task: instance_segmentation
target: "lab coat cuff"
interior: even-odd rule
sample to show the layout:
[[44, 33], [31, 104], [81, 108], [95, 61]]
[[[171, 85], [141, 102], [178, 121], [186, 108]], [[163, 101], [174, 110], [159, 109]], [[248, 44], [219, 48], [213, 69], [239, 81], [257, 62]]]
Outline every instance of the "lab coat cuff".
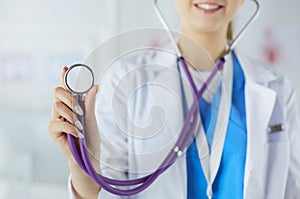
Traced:
[[68, 187], [69, 199], [76, 199], [75, 196], [75, 194], [74, 194], [72, 185], [71, 180], [71, 173], [68, 178]]

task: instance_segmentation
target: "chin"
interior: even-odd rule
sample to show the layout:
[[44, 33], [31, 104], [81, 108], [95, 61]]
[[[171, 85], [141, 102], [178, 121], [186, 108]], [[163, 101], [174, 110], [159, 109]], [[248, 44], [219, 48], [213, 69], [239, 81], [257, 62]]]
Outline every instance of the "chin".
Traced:
[[223, 32], [225, 25], [224, 27], [223, 23], [212, 21], [211, 22], [207, 21], [203, 22], [204, 21], [194, 21], [193, 24], [190, 24], [190, 28], [197, 32], [202, 33], [206, 33], [204, 34], [210, 33], [212, 34], [218, 32]]

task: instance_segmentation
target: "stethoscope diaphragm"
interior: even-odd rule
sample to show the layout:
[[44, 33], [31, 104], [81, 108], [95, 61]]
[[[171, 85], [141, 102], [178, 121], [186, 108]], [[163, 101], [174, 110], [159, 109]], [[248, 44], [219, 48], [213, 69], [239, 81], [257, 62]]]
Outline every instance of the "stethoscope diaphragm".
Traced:
[[88, 66], [84, 64], [73, 64], [68, 70], [65, 75], [65, 77], [64, 79], [66, 87], [74, 94], [80, 95], [84, 95], [87, 92], [93, 87], [94, 83], [94, 75], [92, 69]]

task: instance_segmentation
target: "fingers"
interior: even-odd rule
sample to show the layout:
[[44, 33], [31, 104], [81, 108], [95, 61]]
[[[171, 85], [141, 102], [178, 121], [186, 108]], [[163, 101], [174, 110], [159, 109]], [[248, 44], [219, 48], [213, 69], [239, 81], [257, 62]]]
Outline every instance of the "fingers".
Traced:
[[69, 134], [70, 134], [78, 138], [79, 137], [83, 136], [82, 135], [77, 128], [73, 125], [67, 122], [61, 121], [51, 121], [49, 124], [48, 130], [53, 138], [54, 139], [56, 139], [60, 137], [65, 135], [66, 133]]
[[79, 130], [83, 130], [83, 126], [78, 119], [76, 114], [74, 114], [64, 103], [57, 101], [59, 102], [55, 102], [54, 107], [54, 111], [58, 120], [57, 121], [62, 119], [60, 118], [62, 118], [66, 120], [70, 123], [75, 125]]
[[83, 111], [79, 104], [78, 105], [78, 101], [73, 97], [72, 93], [71, 93], [62, 87], [56, 87], [54, 91], [54, 94], [56, 101], [59, 101], [65, 104], [72, 110], [76, 113], [80, 115], [83, 115]]

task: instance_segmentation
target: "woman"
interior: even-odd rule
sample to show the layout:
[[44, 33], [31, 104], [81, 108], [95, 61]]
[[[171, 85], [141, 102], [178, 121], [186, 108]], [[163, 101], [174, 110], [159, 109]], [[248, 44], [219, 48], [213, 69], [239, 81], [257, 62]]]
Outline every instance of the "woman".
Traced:
[[[295, 94], [287, 80], [266, 68], [259, 63], [248, 60], [234, 51], [230, 56], [229, 62], [224, 68], [224, 75], [232, 73], [232, 78], [224, 78], [225, 83], [231, 84], [231, 100], [229, 113], [226, 124], [226, 134], [220, 160], [212, 169], [217, 168], [214, 178], [207, 178], [207, 170], [203, 166], [206, 157], [201, 156], [200, 145], [196, 138], [189, 147], [185, 155], [162, 175], [145, 191], [131, 198], [219, 198], [270, 198], [274, 199], [289, 198], [297, 198], [300, 193], [300, 156], [296, 154], [296, 147], [300, 145], [299, 122], [295, 100]], [[216, 61], [226, 51], [227, 41], [231, 39], [231, 22], [235, 14], [242, 4], [244, 0], [217, 0], [213, 1], [173, 0], [180, 14], [181, 30], [182, 34], [194, 40], [198, 45], [203, 47], [212, 59]], [[49, 126], [49, 131], [55, 141], [67, 157], [71, 173], [70, 186], [70, 193], [72, 198], [112, 198], [113, 196], [103, 190], [88, 176], [81, 170], [73, 158], [68, 145], [66, 134], [71, 134], [77, 137], [83, 136], [77, 131], [83, 129], [78, 121], [74, 120], [73, 114], [82, 114], [81, 107], [72, 105], [72, 96], [64, 86], [55, 88], [55, 103], [51, 120]], [[208, 98], [201, 99], [199, 103], [201, 119], [203, 126], [201, 130], [205, 132], [207, 139], [207, 146], [211, 147], [214, 143], [214, 133], [217, 132], [218, 117], [212, 105], [222, 106], [222, 93], [217, 85], [212, 94], [211, 102]], [[105, 175], [109, 175], [119, 179], [133, 178], [126, 171], [138, 165], [138, 160], [133, 161], [124, 154], [112, 155], [109, 151], [101, 150], [101, 155], [111, 162], [116, 161], [125, 171], [120, 173], [106, 170], [100, 171]], [[197, 71], [211, 70], [211, 66], [203, 65], [195, 52], [184, 38], [180, 37], [178, 43], [183, 54], [189, 61], [190, 70], [193, 76], [197, 76]], [[92, 129], [96, 129], [94, 112], [95, 104], [95, 97], [99, 86], [94, 86], [87, 95], [86, 100], [87, 119], [86, 127]], [[133, 150], [143, 150], [129, 140], [122, 139], [120, 134], [120, 144], [125, 147], [137, 147]], [[110, 112], [105, 105], [110, 100], [101, 102], [99, 112]], [[100, 89], [108, 91], [113, 83], [103, 84]], [[106, 124], [113, 135], [116, 130], [108, 123], [106, 117]], [[137, 106], [132, 109], [138, 113], [142, 107]], [[147, 102], [148, 98], [142, 95], [141, 102]], [[107, 82], [113, 82], [112, 77], [107, 77]], [[66, 66], [62, 73], [62, 77], [66, 72]], [[192, 96], [187, 94], [187, 100]], [[198, 88], [200, 82], [196, 82]]]

